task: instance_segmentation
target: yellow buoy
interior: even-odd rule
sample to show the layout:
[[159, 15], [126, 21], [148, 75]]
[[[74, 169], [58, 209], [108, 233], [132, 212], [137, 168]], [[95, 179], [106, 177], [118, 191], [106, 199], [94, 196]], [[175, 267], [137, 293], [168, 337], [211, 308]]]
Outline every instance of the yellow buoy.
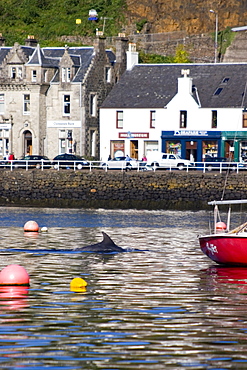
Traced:
[[86, 290], [87, 283], [84, 279], [80, 278], [74, 278], [70, 283], [70, 290], [76, 292], [85, 292]]

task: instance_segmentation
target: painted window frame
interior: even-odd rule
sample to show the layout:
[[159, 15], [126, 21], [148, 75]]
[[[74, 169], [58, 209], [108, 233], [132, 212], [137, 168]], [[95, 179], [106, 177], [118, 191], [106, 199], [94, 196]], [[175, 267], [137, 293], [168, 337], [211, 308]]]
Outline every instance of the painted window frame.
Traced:
[[153, 129], [156, 127], [156, 112], [155, 110], [151, 110], [150, 113], [150, 128], [154, 128]]
[[107, 83], [111, 83], [111, 73], [112, 75], [111, 71], [111, 67], [105, 67], [105, 80]]
[[2, 93], [0, 95], [0, 114], [4, 114], [5, 110], [5, 95], [6, 94]]
[[180, 126], [178, 127], [185, 129], [183, 128], [187, 128], [187, 111], [185, 110], [181, 110], [180, 113]]
[[30, 108], [31, 104], [30, 99], [30, 94], [24, 94], [23, 97], [23, 114], [26, 115], [30, 115]]
[[217, 123], [218, 117], [217, 110], [212, 110], [212, 116], [211, 127], [212, 129], [216, 129], [217, 127], [218, 121]]
[[242, 119], [242, 126], [243, 128], [247, 128], [247, 112], [243, 112]]
[[71, 112], [71, 102], [70, 95], [68, 94], [64, 94], [63, 97], [63, 116], [70, 116]]
[[89, 97], [89, 112], [90, 116], [95, 117], [96, 117], [97, 113], [97, 94], [93, 93], [91, 93]]
[[123, 123], [124, 115], [123, 113], [125, 112], [121, 111], [123, 110], [119, 111], [117, 109], [116, 114], [116, 128], [119, 129], [123, 129]]
[[31, 78], [32, 82], [37, 82], [37, 70], [32, 70], [31, 74], [32, 72], [32, 74]]
[[69, 67], [62, 67], [62, 82], [70, 82], [71, 80], [71, 68]]

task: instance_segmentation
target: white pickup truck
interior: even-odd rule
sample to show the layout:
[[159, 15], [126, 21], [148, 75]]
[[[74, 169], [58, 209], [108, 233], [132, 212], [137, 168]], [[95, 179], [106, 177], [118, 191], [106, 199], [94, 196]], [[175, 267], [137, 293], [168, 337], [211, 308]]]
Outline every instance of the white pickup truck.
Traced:
[[182, 159], [179, 155], [168, 153], [153, 152], [152, 154], [148, 155], [147, 160], [146, 169], [154, 169], [158, 167], [161, 168], [176, 168], [180, 170], [186, 169], [188, 167], [193, 167], [195, 163], [188, 161], [190, 160]]

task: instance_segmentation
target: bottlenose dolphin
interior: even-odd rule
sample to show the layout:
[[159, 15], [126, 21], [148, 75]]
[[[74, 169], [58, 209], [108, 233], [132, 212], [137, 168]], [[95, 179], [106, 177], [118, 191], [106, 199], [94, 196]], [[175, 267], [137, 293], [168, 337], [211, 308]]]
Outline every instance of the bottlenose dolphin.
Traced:
[[80, 248], [75, 249], [78, 250], [85, 252], [104, 253], [114, 253], [125, 252], [126, 250], [122, 248], [117, 246], [109, 236], [104, 232], [102, 232], [103, 236], [103, 241], [102, 241], [98, 243], [87, 246]]

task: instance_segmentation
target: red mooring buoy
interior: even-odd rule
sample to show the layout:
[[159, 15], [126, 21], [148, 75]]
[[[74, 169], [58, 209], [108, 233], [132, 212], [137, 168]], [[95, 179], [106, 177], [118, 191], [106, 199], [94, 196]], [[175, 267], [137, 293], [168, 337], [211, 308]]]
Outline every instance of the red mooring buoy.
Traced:
[[20, 266], [21, 265], [11, 264], [13, 265], [9, 265], [2, 270], [1, 269], [0, 276], [0, 285], [6, 285], [4, 286], [11, 285], [29, 285], [29, 276], [27, 272], [24, 267]]
[[226, 230], [227, 229], [227, 225], [223, 222], [217, 222], [216, 225], [216, 230]]
[[29, 220], [31, 221], [27, 221], [24, 226], [24, 231], [27, 232], [38, 232], [39, 230], [39, 226], [37, 222], [35, 221]]

